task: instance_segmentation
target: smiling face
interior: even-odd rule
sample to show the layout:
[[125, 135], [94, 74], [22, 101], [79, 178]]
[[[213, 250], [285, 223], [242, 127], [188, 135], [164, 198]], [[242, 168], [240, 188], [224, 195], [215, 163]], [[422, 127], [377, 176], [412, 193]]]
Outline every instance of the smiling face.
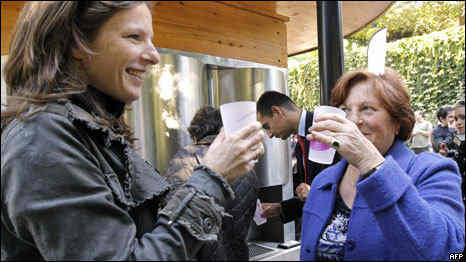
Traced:
[[346, 112], [346, 117], [355, 123], [361, 132], [366, 138], [372, 142], [382, 155], [386, 153], [393, 143], [396, 135], [399, 131], [400, 125], [394, 121], [392, 119], [389, 113], [381, 104], [379, 100], [376, 96], [371, 85], [370, 86], [366, 80], [358, 83], [352, 87], [346, 99], [339, 107]]
[[153, 37], [152, 22], [152, 18], [149, 8], [144, 4], [140, 4], [132, 8], [119, 11], [107, 21], [99, 30], [95, 39], [91, 44], [91, 49], [98, 54], [91, 57], [82, 57], [81, 61], [88, 78], [88, 83], [104, 93], [124, 103], [129, 103], [138, 99], [143, 81], [142, 74], [146, 72], [149, 66], [157, 64], [160, 58], [152, 42]]

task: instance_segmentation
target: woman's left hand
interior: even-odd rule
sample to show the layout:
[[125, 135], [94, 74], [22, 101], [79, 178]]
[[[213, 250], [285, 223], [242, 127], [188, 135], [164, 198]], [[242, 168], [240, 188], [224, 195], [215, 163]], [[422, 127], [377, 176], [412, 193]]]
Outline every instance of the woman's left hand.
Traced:
[[[317, 140], [331, 147], [335, 148], [340, 155], [348, 161], [348, 163], [359, 169], [362, 174], [366, 173], [375, 166], [384, 161], [384, 158], [370, 140], [364, 136], [356, 125], [356, 124], [342, 116], [331, 114], [321, 114], [316, 120], [313, 125], [309, 130], [310, 134], [305, 138], [308, 140]], [[339, 147], [331, 146], [335, 138], [339, 143]]]

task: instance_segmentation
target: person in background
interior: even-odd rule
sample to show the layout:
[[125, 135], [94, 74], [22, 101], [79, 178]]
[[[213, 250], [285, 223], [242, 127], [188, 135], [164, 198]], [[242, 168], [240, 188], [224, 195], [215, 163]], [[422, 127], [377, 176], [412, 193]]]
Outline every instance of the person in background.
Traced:
[[[258, 191], [258, 178], [253, 170], [244, 176], [236, 180], [231, 186], [234, 192], [235, 199], [225, 203], [225, 212], [232, 216], [224, 216], [222, 226], [219, 234], [218, 241], [209, 242], [203, 246], [195, 258], [200, 261], [236, 261], [240, 260], [245, 261], [249, 261], [249, 251], [247, 243], [247, 234], [255, 211]], [[164, 175], [169, 183], [180, 189], [189, 179], [193, 173], [194, 167], [200, 163], [200, 159], [202, 159], [220, 131], [223, 125], [219, 110], [210, 106], [205, 106], [198, 110], [190, 123], [188, 130], [194, 143], [179, 150], [168, 164], [168, 168]]]
[[398, 74], [390, 68], [385, 68], [385, 72], [380, 76], [363, 70], [345, 73], [337, 82], [331, 94], [330, 104], [346, 112], [346, 117], [328, 114], [320, 116], [309, 130], [308, 140], [317, 140], [336, 149], [341, 156], [342, 160], [318, 174], [312, 184], [303, 212], [301, 251], [301, 261], [316, 260], [337, 261], [356, 260], [363, 261], [382, 260], [386, 261], [401, 260], [409, 261], [418, 260], [448, 260], [451, 253], [459, 253], [463, 251], [465, 240], [464, 206], [461, 197], [461, 178], [456, 163], [452, 160], [430, 152], [416, 154], [407, 147], [405, 142], [410, 136], [415, 122], [414, 113], [411, 108], [409, 94]]
[[465, 198], [466, 191], [465, 187], [466, 181], [465, 166], [466, 162], [465, 153], [465, 128], [464, 124], [465, 112], [465, 104], [464, 100], [460, 100], [455, 104], [453, 108], [455, 123], [456, 131], [454, 134], [452, 139], [446, 142], [440, 144], [440, 149], [439, 153], [447, 157], [454, 159], [457, 163], [461, 173], [462, 177], [462, 184], [463, 200], [466, 206], [466, 196]]
[[443, 142], [447, 141], [452, 138], [453, 132], [454, 134], [454, 129], [450, 129], [448, 126], [447, 117], [448, 113], [452, 111], [453, 110], [452, 108], [448, 106], [443, 106], [445, 107], [440, 107], [438, 111], [437, 112], [437, 118], [439, 122], [438, 126], [432, 130], [431, 138], [431, 142], [432, 146], [434, 152], [439, 153], [440, 148], [439, 147], [440, 143]]
[[454, 106], [448, 106], [449, 109], [451, 109], [447, 114], [447, 119], [448, 127], [452, 130], [456, 130], [455, 119], [455, 117]]
[[432, 129], [432, 124], [424, 119], [424, 112], [420, 111], [415, 111], [415, 117], [416, 121], [414, 127], [411, 138], [411, 149], [417, 154], [424, 152], [429, 151], [431, 138], [430, 140]]
[[[262, 203], [263, 209], [263, 214], [268, 217], [280, 216], [281, 221], [285, 224], [295, 219], [296, 225], [297, 240], [300, 238], [300, 220], [305, 199], [308, 195], [311, 184], [315, 176], [329, 165], [321, 164], [308, 160], [309, 150], [309, 142], [304, 138], [308, 133], [307, 129], [312, 126], [313, 116], [313, 112], [300, 109], [295, 104], [289, 97], [284, 94], [274, 91], [267, 91], [261, 95], [257, 102], [257, 118], [270, 138], [276, 137], [285, 140], [293, 135], [297, 135], [297, 141], [294, 153], [297, 163], [297, 173], [293, 174], [293, 185], [295, 197], [285, 200], [280, 203]], [[333, 163], [337, 162], [340, 157], [336, 153]]]
[[[455, 115], [455, 125], [457, 132], [457, 137], [459, 138], [455, 141], [458, 146], [458, 154], [455, 154], [455, 160], [458, 164], [460, 171], [462, 175], [462, 188], [464, 205], [466, 206], [466, 171], [465, 164], [466, 166], [465, 137], [465, 101], [464, 99], [457, 102], [454, 107]], [[461, 141], [458, 145], [458, 140]]]
[[165, 199], [172, 186], [154, 168], [133, 150], [134, 135], [124, 121], [123, 114], [125, 106], [139, 98], [145, 72], [159, 62], [159, 55], [153, 44], [154, 37], [151, 10], [148, 2], [126, 1], [48, 1], [44, 2], [27, 2], [20, 14], [13, 36], [4, 70], [5, 81], [11, 91], [7, 106], [1, 113], [1, 260], [59, 260], [124, 260], [186, 260], [195, 256], [206, 242], [215, 240], [221, 227], [225, 203], [235, 197], [230, 185], [253, 168], [254, 162], [265, 151], [262, 142], [264, 134], [258, 121], [231, 135], [220, 132], [186, 183], [169, 199]]

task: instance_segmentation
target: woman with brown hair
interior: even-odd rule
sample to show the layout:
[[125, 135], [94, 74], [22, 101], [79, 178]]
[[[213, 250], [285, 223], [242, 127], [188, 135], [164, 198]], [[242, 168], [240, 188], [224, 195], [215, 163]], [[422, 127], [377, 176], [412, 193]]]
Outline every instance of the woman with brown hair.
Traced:
[[206, 241], [215, 240], [221, 226], [225, 202], [233, 198], [230, 184], [253, 168], [253, 160], [263, 154], [263, 133], [258, 122], [230, 136], [220, 133], [194, 170], [189, 180], [169, 199], [165, 199], [171, 187], [163, 177], [134, 151], [132, 134], [122, 117], [125, 105], [139, 98], [144, 72], [159, 62], [159, 55], [152, 43], [154, 37], [150, 7], [145, 2], [121, 1], [68, 1], [64, 2], [28, 2], [20, 15], [9, 51], [9, 57], [4, 70], [6, 82], [11, 91], [6, 110], [1, 113], [1, 200], [1, 260], [185, 260], [195, 256]]
[[409, 95], [401, 79], [395, 71], [386, 67], [385, 74], [378, 75], [365, 71], [355, 71], [344, 74], [338, 81], [331, 94], [331, 105], [338, 107], [346, 112], [346, 118], [335, 115], [323, 115], [315, 119], [315, 124], [310, 129], [311, 134], [307, 136], [307, 140], [318, 140], [336, 149], [343, 159], [339, 162], [321, 172], [313, 181], [303, 212], [301, 260], [326, 260], [330, 261], [353, 260], [448, 260], [451, 253], [461, 253], [464, 247], [464, 208], [461, 198], [460, 177], [457, 165], [452, 160], [430, 152], [424, 152], [417, 155], [403, 143], [410, 137], [415, 121], [413, 112], [409, 103]]

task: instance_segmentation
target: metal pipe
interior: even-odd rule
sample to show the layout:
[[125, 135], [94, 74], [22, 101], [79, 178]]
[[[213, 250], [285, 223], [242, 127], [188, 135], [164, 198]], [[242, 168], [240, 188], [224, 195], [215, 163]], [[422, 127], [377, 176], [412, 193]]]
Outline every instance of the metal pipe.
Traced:
[[320, 105], [328, 105], [329, 103], [331, 91], [339, 77], [344, 73], [344, 61], [341, 12], [341, 3], [338, 1], [317, 1], [317, 9], [318, 42], [319, 62], [320, 86]]

